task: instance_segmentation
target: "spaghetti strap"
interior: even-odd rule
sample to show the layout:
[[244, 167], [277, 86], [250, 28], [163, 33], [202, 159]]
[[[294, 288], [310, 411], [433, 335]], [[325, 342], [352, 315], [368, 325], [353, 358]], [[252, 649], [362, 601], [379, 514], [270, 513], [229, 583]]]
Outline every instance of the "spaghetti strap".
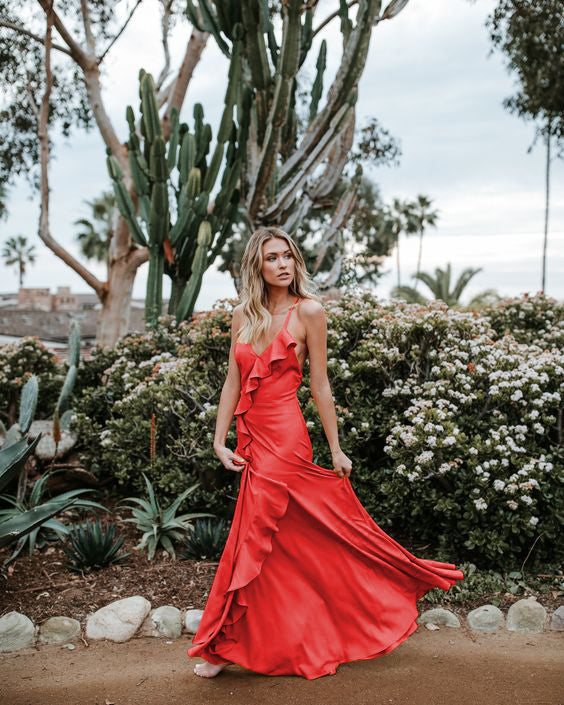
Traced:
[[285, 321], [283, 328], [284, 329], [286, 328], [290, 318], [292, 311], [296, 304], [299, 300], [299, 295], [290, 308]]

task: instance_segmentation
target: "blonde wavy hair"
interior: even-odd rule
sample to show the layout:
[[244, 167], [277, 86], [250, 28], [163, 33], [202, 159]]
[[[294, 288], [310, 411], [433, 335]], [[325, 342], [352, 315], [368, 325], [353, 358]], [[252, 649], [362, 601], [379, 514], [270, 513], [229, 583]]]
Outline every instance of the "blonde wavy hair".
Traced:
[[278, 227], [272, 226], [258, 228], [253, 232], [245, 248], [241, 263], [241, 299], [243, 314], [243, 322], [238, 331], [237, 341], [246, 344], [253, 344], [269, 332], [272, 322], [272, 317], [267, 307], [268, 299], [268, 289], [262, 274], [263, 257], [262, 244], [274, 238], [278, 238], [285, 241], [292, 253], [295, 262], [293, 279], [288, 288], [289, 293], [295, 298], [321, 300], [314, 282], [307, 270], [304, 259], [298, 247], [290, 235]]

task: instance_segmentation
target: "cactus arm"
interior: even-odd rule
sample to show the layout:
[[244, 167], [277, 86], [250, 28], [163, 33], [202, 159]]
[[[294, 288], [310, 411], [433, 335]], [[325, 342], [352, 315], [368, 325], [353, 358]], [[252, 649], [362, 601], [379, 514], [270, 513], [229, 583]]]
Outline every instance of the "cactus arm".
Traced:
[[70, 323], [68, 340], [69, 354], [69, 364], [77, 366], [79, 365], [80, 355], [80, 326], [77, 319], [73, 319]]
[[301, 170], [308, 159], [308, 153], [314, 149], [327, 131], [336, 114], [349, 99], [350, 94], [354, 91], [364, 68], [371, 36], [372, 26], [381, 6], [380, 0], [359, 0], [356, 25], [350, 34], [342, 59], [341, 63], [334, 80], [328, 92], [326, 105], [309, 126], [301, 141], [300, 145], [294, 153], [280, 168], [280, 184], [289, 180], [297, 170]]
[[178, 323], [192, 315], [193, 310], [201, 285], [203, 275], [208, 265], [208, 249], [211, 242], [211, 229], [208, 221], [203, 221], [200, 225], [198, 233], [196, 250], [193, 261], [192, 273], [178, 304], [176, 318]]
[[310, 122], [312, 122], [317, 114], [319, 105], [323, 90], [323, 76], [326, 66], [326, 61], [327, 45], [325, 39], [320, 44], [319, 52], [316, 64], [316, 76], [311, 89], [311, 99], [309, 115]]
[[111, 154], [107, 156], [107, 168], [112, 181], [118, 209], [128, 225], [131, 234], [134, 241], [143, 246], [147, 246], [147, 240], [137, 220], [135, 213], [135, 207], [131, 198], [124, 184], [123, 177], [119, 163], [115, 157]]
[[289, 0], [284, 6], [283, 37], [279, 61], [277, 68], [275, 90], [264, 139], [258, 163], [250, 185], [247, 197], [247, 208], [251, 219], [255, 218], [262, 200], [264, 192], [272, 173], [280, 146], [281, 132], [287, 115], [290, 102], [292, 84], [299, 67], [299, 47], [301, 27], [300, 20], [301, 4], [300, 0]]
[[32, 375], [23, 386], [20, 399], [19, 418], [18, 423], [21, 433], [25, 434], [28, 432], [34, 417], [37, 405], [39, 387], [37, 375]]
[[283, 186], [277, 195], [275, 202], [265, 211], [264, 216], [267, 220], [271, 220], [277, 217], [281, 210], [288, 207], [297, 189], [300, 189], [304, 184], [308, 174], [312, 172], [331, 147], [333, 141], [338, 133], [340, 124], [346, 121], [347, 113], [354, 108], [345, 103], [339, 110], [331, 122], [327, 131], [319, 142], [307, 155], [302, 168], [295, 175], [292, 179]]

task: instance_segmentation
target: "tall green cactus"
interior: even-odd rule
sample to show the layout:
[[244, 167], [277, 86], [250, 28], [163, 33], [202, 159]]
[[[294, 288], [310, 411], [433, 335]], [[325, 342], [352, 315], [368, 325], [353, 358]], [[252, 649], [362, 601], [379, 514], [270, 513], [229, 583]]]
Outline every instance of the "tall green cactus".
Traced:
[[[119, 209], [128, 224], [134, 242], [149, 249], [149, 268], [145, 308], [145, 320], [154, 324], [162, 310], [162, 290], [164, 273], [172, 279], [172, 286], [168, 312], [175, 315], [178, 322], [191, 316], [205, 271], [230, 234], [238, 214], [239, 194], [237, 187], [248, 128], [249, 98], [241, 90], [241, 67], [242, 29], [233, 27], [234, 40], [223, 112], [212, 154], [208, 159], [212, 140], [212, 128], [204, 120], [203, 107], [197, 102], [193, 109], [194, 126], [191, 132], [188, 124], [179, 122], [178, 112], [173, 109], [170, 119], [170, 140], [165, 143], [152, 76], [144, 71], [140, 71], [140, 132], [137, 128], [133, 109], [129, 106], [125, 114], [129, 127], [128, 155], [132, 178], [132, 189], [138, 204], [137, 209], [126, 185], [116, 157], [109, 153], [107, 162]], [[209, 201], [223, 165], [223, 172], [212, 209]], [[232, 118], [236, 107], [238, 124]]]
[[[278, 44], [274, 29], [274, 17], [267, 0], [242, 0], [236, 4], [229, 0], [188, 0], [187, 16], [194, 25], [212, 35], [221, 50], [233, 64], [236, 32], [241, 28], [244, 49], [241, 80], [252, 98], [249, 127], [249, 144], [243, 159], [240, 188], [245, 210], [245, 219], [251, 228], [273, 223], [292, 233], [311, 207], [324, 208], [328, 194], [340, 194], [326, 237], [334, 237], [337, 229], [342, 228], [354, 204], [360, 178], [358, 173], [347, 178], [347, 194], [341, 194], [339, 182], [346, 166], [354, 134], [355, 112], [359, 81], [365, 66], [372, 31], [381, 21], [393, 19], [407, 4], [408, 0], [392, 0], [381, 13], [381, 0], [358, 0], [355, 21], [349, 18], [349, 2], [338, 0], [337, 18], [340, 22], [343, 50], [340, 64], [322, 105], [327, 48], [325, 40], [321, 41], [318, 52], [315, 77], [311, 90], [308, 123], [299, 136], [296, 96], [300, 70], [312, 48], [316, 33], [313, 22], [318, 3], [299, 0], [285, 0], [281, 5], [281, 38]], [[322, 162], [325, 168], [317, 173]]]

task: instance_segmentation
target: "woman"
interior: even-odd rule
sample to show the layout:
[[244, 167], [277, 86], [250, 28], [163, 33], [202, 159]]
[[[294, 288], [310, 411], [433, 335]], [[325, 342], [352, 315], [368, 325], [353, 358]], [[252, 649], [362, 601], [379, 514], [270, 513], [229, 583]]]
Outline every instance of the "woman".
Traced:
[[[417, 629], [417, 600], [436, 586], [447, 590], [465, 575], [452, 564], [417, 558], [379, 528], [359, 501], [348, 479], [353, 465], [339, 444], [336, 414], [326, 370], [327, 327], [323, 307], [315, 294], [302, 256], [293, 240], [279, 228], [267, 227], [253, 232], [242, 258], [242, 303], [234, 308], [228, 374], [222, 390], [217, 416], [214, 449], [225, 468], [242, 474], [231, 528], [189, 656], [202, 656], [204, 663], [195, 664], [195, 674], [212, 678], [231, 662], [266, 675], [299, 675], [309, 679], [335, 673], [339, 663], [381, 656], [395, 648]], [[311, 389], [332, 454], [332, 470], [313, 463], [310, 438], [296, 394], [306, 358], [309, 357]], [[237, 445], [235, 453], [224, 445], [234, 413], [237, 418]]]

